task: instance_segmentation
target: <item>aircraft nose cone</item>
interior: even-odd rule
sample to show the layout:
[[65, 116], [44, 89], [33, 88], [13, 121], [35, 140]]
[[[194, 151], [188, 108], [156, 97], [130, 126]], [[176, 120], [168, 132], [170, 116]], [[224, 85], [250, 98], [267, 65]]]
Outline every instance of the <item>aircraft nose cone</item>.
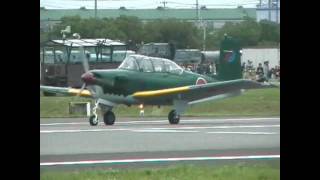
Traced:
[[81, 77], [82, 81], [83, 81], [87, 84], [93, 84], [94, 83], [96, 79], [92, 73], [91, 72], [88, 72], [84, 73]]

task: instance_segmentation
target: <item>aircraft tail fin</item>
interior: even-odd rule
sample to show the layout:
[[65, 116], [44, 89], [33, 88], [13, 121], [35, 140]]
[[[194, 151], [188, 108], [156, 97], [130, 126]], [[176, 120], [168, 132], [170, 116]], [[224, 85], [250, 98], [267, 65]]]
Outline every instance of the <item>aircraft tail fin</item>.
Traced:
[[221, 80], [227, 80], [242, 79], [241, 58], [241, 54], [240, 50], [241, 50], [239, 41], [230, 37], [226, 36], [225, 35], [225, 39], [221, 41], [220, 48], [220, 57], [217, 64], [216, 64], [218, 79]]

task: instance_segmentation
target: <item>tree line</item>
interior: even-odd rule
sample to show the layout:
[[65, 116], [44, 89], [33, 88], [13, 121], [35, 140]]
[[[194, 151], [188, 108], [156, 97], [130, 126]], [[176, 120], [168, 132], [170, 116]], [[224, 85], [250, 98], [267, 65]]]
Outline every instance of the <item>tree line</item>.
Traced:
[[[175, 19], [157, 20], [144, 23], [136, 17], [122, 16], [114, 18], [93, 19], [95, 18], [84, 19], [79, 16], [71, 16], [67, 17], [63, 17], [60, 24], [56, 25], [50, 32], [40, 32], [40, 43], [44, 42], [50, 39], [61, 39], [62, 37], [60, 32], [67, 26], [71, 26], [72, 33], [79, 33], [82, 38], [104, 38], [115, 39], [136, 44], [152, 42], [167, 42], [174, 43], [178, 49], [185, 48], [194, 48], [201, 49], [203, 44], [203, 30], [201, 27], [197, 27], [194, 23]], [[238, 23], [227, 22], [222, 28], [216, 29], [208, 28], [206, 32], [206, 46], [208, 50], [219, 49], [219, 44], [225, 33], [239, 39], [243, 47], [264, 45], [269, 46], [275, 46], [279, 44], [280, 40], [280, 25], [269, 21], [263, 20], [258, 23], [253, 19], [248, 18], [243, 21]]]

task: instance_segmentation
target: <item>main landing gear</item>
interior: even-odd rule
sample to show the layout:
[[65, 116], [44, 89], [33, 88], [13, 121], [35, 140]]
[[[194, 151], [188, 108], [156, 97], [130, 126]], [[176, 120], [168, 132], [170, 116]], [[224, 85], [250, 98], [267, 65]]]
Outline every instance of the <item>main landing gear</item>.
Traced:
[[103, 117], [104, 119], [103, 118], [105, 125], [113, 125], [115, 121], [115, 116], [113, 112], [111, 111], [106, 111], [108, 112], [104, 113]]
[[[114, 114], [111, 110], [111, 108], [109, 108], [106, 112], [105, 110], [103, 116], [103, 120], [106, 126], [107, 125], [113, 125], [115, 121], [115, 119], [116, 119]], [[98, 121], [99, 122], [97, 113], [98, 103], [96, 102], [94, 107], [93, 110], [93, 115], [89, 117], [89, 122], [91, 126], [95, 126], [98, 125]]]
[[168, 115], [168, 119], [170, 124], [178, 124], [180, 120], [180, 115], [175, 111], [177, 110], [172, 110]]

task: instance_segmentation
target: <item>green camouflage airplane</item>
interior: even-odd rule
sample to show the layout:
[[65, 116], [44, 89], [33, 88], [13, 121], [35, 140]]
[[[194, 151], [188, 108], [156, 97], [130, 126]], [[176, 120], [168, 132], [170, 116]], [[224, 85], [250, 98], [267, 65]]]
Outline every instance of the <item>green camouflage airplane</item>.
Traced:
[[106, 125], [113, 125], [115, 121], [115, 116], [111, 109], [119, 104], [124, 104], [128, 106], [141, 104], [148, 105], [173, 105], [173, 110], [169, 112], [168, 119], [171, 124], [179, 124], [180, 116], [186, 109], [190, 105], [210, 100], [214, 100], [240, 95], [242, 91], [246, 89], [269, 88], [275, 86], [264, 83], [260, 83], [250, 80], [241, 79], [242, 77], [240, 57], [241, 55], [238, 43], [232, 39], [227, 37], [221, 42], [220, 53], [220, 59], [217, 67], [218, 75], [214, 77], [210, 77], [184, 70], [174, 62], [167, 59], [137, 55], [132, 55], [124, 59], [122, 63], [117, 69], [105, 70], [89, 70], [88, 62], [84, 59], [83, 63], [85, 71], [81, 78], [84, 83], [83, 87], [80, 89], [44, 86], [40, 86], [40, 90], [45, 92], [69, 95], [76, 95], [94, 98], [96, 103], [93, 109], [93, 114], [89, 119], [90, 125], [94, 126], [98, 124], [98, 116], [96, 110], [99, 107], [103, 115], [103, 120]]

